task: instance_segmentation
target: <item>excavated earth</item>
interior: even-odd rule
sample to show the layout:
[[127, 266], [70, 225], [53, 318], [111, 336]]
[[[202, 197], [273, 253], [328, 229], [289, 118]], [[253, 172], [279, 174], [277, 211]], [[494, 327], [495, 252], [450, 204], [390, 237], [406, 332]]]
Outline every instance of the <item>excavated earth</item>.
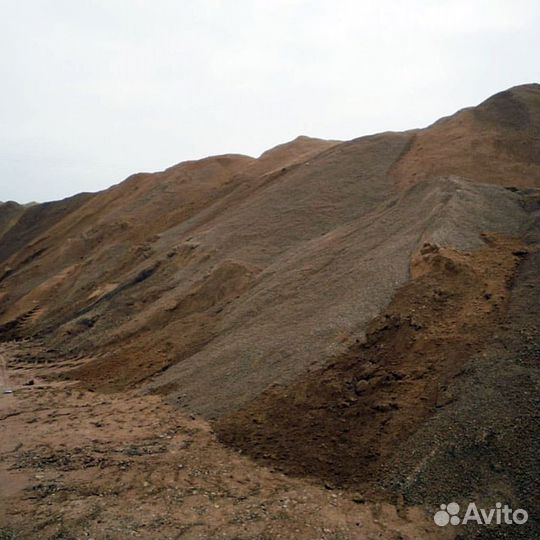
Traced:
[[[540, 532], [539, 438], [538, 261], [540, 85], [514, 87], [422, 129], [399, 133], [389, 132], [344, 142], [300, 137], [255, 157], [228, 155], [181, 163], [157, 174], [140, 173], [107, 190], [43, 204], [0, 203], [0, 349], [14, 393], [0, 398], [3, 437], [0, 446], [0, 538], [536, 538]], [[492, 506], [498, 501], [529, 510], [529, 522], [520, 526], [435, 526], [432, 513], [451, 501]]]

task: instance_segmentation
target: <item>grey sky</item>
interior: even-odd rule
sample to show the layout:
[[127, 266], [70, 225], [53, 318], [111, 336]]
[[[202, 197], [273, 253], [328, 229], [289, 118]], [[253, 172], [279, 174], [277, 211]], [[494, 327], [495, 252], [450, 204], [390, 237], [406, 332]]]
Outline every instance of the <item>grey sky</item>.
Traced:
[[84, 191], [101, 190], [135, 172], [159, 170], [183, 160], [230, 152], [254, 155], [300, 134], [327, 138], [348, 139], [374, 132], [421, 127], [464, 106], [476, 104], [495, 92], [517, 84], [539, 80], [540, 52], [540, 8], [537, 0], [262, 0], [0, 0], [0, 200], [52, 200]]

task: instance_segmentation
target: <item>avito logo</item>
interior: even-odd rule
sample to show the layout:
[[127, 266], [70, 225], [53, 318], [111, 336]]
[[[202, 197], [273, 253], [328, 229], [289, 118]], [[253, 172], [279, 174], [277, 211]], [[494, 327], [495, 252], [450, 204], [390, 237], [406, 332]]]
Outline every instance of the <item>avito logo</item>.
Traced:
[[434, 514], [434, 521], [438, 526], [455, 525], [473, 523], [481, 525], [487, 525], [494, 524], [499, 525], [503, 524], [508, 525], [515, 524], [520, 525], [526, 523], [528, 519], [528, 514], [526, 510], [522, 509], [518, 509], [514, 510], [506, 504], [504, 506], [499, 502], [496, 503], [495, 508], [485, 509], [484, 508], [478, 509], [477, 505], [473, 502], [469, 503], [462, 519], [459, 515], [460, 511], [459, 503], [454, 502], [447, 504], [440, 504], [440, 510]]

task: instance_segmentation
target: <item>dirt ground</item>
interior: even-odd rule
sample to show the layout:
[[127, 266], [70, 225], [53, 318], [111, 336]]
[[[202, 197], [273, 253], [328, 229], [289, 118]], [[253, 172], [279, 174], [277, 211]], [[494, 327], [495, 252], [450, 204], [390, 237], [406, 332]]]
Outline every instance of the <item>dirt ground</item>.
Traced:
[[2, 344], [2, 354], [9, 359], [9, 375], [14, 394], [0, 398], [0, 416], [3, 434], [0, 442], [1, 538], [94, 538], [98, 539], [153, 538], [421, 538], [450, 538], [452, 531], [436, 528], [429, 512], [420, 507], [366, 501], [361, 493], [324, 487], [313, 482], [289, 478], [275, 470], [260, 465], [219, 444], [207, 422], [199, 418], [183, 415], [156, 396], [131, 393], [105, 395], [73, 388], [73, 382], [51, 381], [48, 376], [73, 366], [74, 361], [62, 362], [55, 355], [30, 342]]

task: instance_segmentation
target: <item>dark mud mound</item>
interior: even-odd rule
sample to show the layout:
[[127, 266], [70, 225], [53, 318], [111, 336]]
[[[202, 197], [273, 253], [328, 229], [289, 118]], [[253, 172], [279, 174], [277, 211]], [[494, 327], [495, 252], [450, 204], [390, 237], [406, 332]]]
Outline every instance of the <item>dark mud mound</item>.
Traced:
[[399, 450], [414, 451], [409, 439], [430, 417], [457, 398], [448, 389], [454, 380], [462, 375], [465, 364], [472, 357], [481, 355], [504, 319], [510, 295], [510, 288], [516, 269], [528, 250], [516, 241], [485, 237], [486, 247], [470, 254], [426, 244], [412, 262], [413, 280], [400, 289], [385, 312], [370, 324], [366, 342], [353, 345], [347, 353], [323, 369], [315, 371], [289, 386], [272, 388], [240, 410], [219, 420], [215, 425], [221, 440], [264, 463], [273, 465], [293, 475], [312, 476], [334, 485], [375, 489], [382, 487], [377, 480]]

